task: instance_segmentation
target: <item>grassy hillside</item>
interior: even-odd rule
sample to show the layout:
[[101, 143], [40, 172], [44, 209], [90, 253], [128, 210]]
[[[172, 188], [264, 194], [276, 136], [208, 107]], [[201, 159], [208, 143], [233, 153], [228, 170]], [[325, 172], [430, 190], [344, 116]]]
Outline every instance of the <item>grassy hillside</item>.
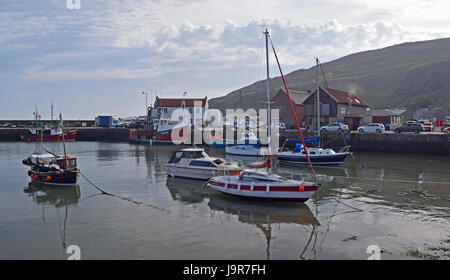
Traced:
[[[382, 108], [403, 105], [411, 107], [417, 107], [427, 105], [441, 105], [450, 106], [450, 38], [400, 44], [381, 49], [362, 52], [349, 55], [322, 65], [329, 87], [349, 91], [353, 90], [373, 108]], [[234, 91], [224, 96], [210, 100], [210, 107], [219, 109], [236, 108], [265, 107], [265, 81], [259, 81], [253, 84]], [[314, 89], [313, 81], [315, 77], [315, 67], [297, 70], [286, 75], [288, 87], [299, 90]], [[282, 86], [282, 81], [280, 77], [271, 78], [271, 91], [272, 97]], [[320, 84], [324, 84], [323, 79]]]

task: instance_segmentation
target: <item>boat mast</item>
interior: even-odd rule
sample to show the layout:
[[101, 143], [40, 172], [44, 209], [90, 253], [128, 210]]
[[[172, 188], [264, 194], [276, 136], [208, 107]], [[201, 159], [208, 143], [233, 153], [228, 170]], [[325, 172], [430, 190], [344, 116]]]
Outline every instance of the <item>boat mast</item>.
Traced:
[[268, 147], [270, 150], [271, 136], [271, 114], [270, 112], [271, 108], [270, 103], [270, 95], [269, 68], [269, 64], [268, 45], [268, 39], [269, 33], [267, 29], [266, 29], [264, 33], [265, 34], [266, 52], [266, 67], [267, 77], [266, 81], [267, 101], [267, 120], [268, 126], [267, 124], [268, 130], [267, 129], [268, 143]]
[[[320, 136], [320, 108], [319, 97], [320, 93], [319, 78], [319, 60], [317, 56], [316, 59], [316, 67], [317, 65], [316, 74], [316, 98], [317, 108], [317, 131], [319, 138]], [[319, 149], [321, 145], [320, 146], [321, 141], [319, 139]]]
[[60, 112], [60, 124], [62, 135], [63, 144], [64, 152], [65, 165], [65, 169], [69, 168], [68, 167], [67, 160], [67, 155], [65, 141], [64, 131], [63, 129], [62, 116]]

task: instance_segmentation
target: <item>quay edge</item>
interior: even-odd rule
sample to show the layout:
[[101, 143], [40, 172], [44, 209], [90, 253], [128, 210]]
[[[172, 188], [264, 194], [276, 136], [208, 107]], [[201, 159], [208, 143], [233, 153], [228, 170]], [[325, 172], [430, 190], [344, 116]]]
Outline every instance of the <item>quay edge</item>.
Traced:
[[[351, 151], [356, 152], [378, 152], [387, 153], [412, 154], [450, 156], [450, 135], [442, 133], [421, 133], [417, 134], [411, 133], [400, 133], [402, 134], [391, 133], [372, 134], [364, 133], [348, 132], [343, 134], [348, 145], [351, 145]], [[112, 128], [82, 127], [80, 128], [70, 128], [77, 130], [77, 141], [119, 142], [129, 142], [129, 128]], [[23, 128], [0, 128], [0, 142], [15, 142], [20, 141], [20, 136], [27, 130]], [[338, 148], [344, 146], [344, 141], [341, 134], [334, 133], [325, 133], [321, 135], [324, 146], [334, 148]], [[280, 146], [283, 144], [286, 138], [298, 138], [298, 132], [295, 130], [280, 131]], [[312, 137], [313, 135], [307, 135], [304, 137]]]

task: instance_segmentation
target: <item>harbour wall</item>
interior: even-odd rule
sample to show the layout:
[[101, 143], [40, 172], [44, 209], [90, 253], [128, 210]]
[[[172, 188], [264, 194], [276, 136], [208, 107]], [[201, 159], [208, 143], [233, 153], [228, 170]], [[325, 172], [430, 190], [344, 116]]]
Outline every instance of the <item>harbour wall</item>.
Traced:
[[[335, 133], [323, 133], [321, 139], [323, 147], [338, 148], [346, 144], [351, 146], [351, 151], [358, 152], [379, 152], [388, 153], [433, 155], [450, 156], [450, 135], [442, 133], [421, 133], [417, 134], [411, 133], [404, 133], [398, 134], [390, 132], [378, 134], [372, 133], [364, 133], [348, 132], [343, 134]], [[94, 128], [76, 128], [77, 132], [77, 141], [121, 142], [128, 142], [129, 129], [125, 128]], [[0, 128], [0, 142], [9, 142], [20, 141], [20, 135], [25, 133], [26, 129], [18, 128]], [[298, 138], [298, 132], [295, 130], [280, 131], [280, 146], [282, 146], [286, 139], [293, 138]], [[305, 133], [304, 137], [309, 138], [315, 135]], [[286, 146], [291, 149], [294, 144], [289, 142]]]

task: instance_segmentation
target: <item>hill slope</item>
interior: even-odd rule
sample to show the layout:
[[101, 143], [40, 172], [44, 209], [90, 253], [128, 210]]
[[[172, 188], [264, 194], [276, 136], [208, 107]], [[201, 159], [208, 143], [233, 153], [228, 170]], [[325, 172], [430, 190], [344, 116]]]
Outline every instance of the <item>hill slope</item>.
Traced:
[[[414, 108], [425, 105], [441, 105], [450, 106], [450, 38], [399, 44], [381, 49], [362, 52], [346, 56], [326, 63], [322, 65], [329, 87], [349, 91], [354, 91], [373, 108], [380, 108], [404, 105]], [[223, 110], [227, 108], [237, 108], [264, 107], [265, 95], [265, 81], [259, 81], [253, 84], [234, 91], [222, 97], [210, 99], [210, 107]], [[315, 67], [297, 70], [285, 75], [289, 88], [300, 90], [314, 89], [313, 81], [315, 77]], [[271, 91], [272, 97], [282, 86], [281, 77], [271, 78]], [[321, 79], [321, 85], [325, 84]]]

